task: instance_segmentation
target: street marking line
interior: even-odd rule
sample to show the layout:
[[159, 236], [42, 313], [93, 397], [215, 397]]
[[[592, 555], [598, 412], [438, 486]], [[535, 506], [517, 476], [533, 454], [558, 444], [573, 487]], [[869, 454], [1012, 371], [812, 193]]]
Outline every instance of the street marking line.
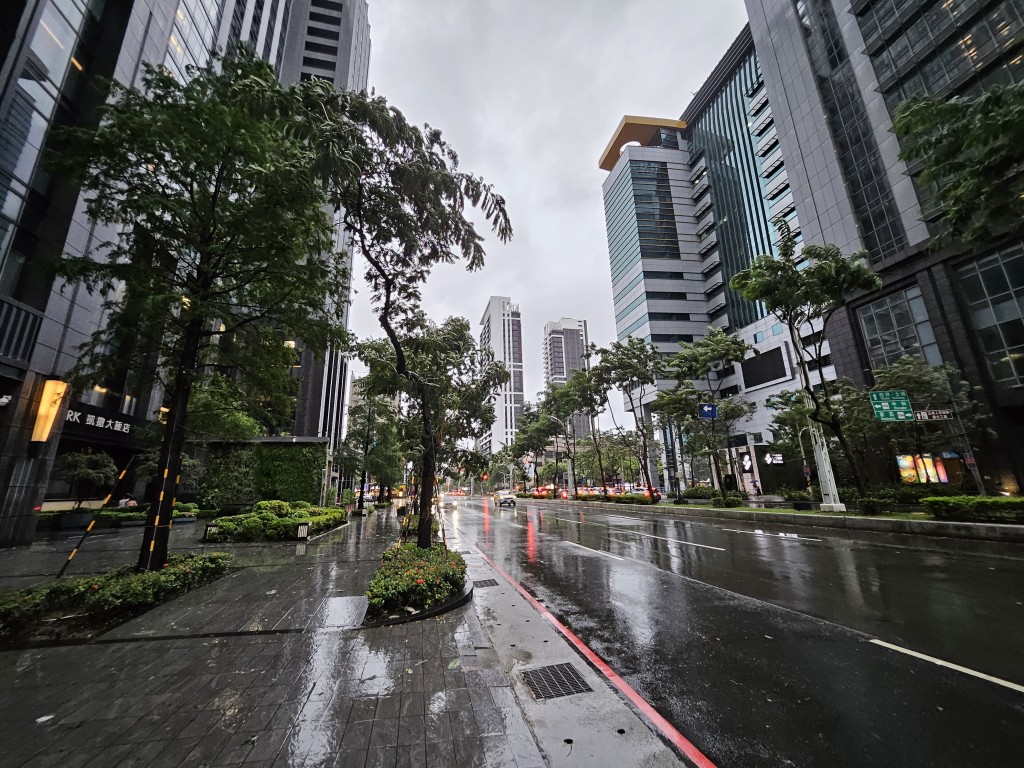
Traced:
[[610, 533], [615, 533], [619, 535], [632, 535], [643, 536], [691, 546], [710, 549], [718, 551], [726, 551], [725, 548], [665, 537], [655, 535], [632, 530], [614, 528], [608, 525], [596, 523], [588, 523], [560, 518], [553, 518], [556, 520], [575, 524], [607, 528]]
[[1024, 686], [1001, 679], [949, 662], [877, 639], [872, 639], [868, 642], [899, 652], [966, 674], [1024, 693]]
[[612, 668], [585, 643], [558, 619], [528, 591], [478, 548], [481, 557], [508, 582], [558, 631], [573, 645], [576, 650], [643, 714], [662, 735], [699, 768], [716, 768], [716, 765], [659, 713], [655, 708], [624, 680], [616, 674]]
[[563, 540], [565, 544], [566, 543], [575, 546], [600, 554], [619, 560], [623, 560], [624, 558], [614, 555], [610, 553], [588, 547], [571, 541]]
[[731, 532], [744, 533], [755, 535], [774, 537], [786, 540], [791, 540], [808, 541], [821, 542], [821, 539], [806, 537], [801, 537], [796, 534], [774, 533], [758, 530], [750, 531], [735, 529], [730, 529], [724, 528], [720, 530]]

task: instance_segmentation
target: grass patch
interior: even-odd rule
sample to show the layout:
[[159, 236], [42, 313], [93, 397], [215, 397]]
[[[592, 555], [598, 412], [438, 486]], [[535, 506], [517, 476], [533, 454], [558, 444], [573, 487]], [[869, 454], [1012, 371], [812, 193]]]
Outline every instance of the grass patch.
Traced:
[[133, 565], [127, 565], [101, 575], [65, 579], [11, 593], [0, 599], [0, 643], [92, 637], [181, 595], [215, 581], [227, 572], [231, 556], [224, 553], [207, 553], [195, 555], [172, 555], [167, 566], [163, 570], [138, 573]]
[[373, 578], [366, 593], [368, 600], [368, 616], [372, 619], [383, 619], [396, 612], [403, 612], [407, 609], [422, 610], [441, 604], [463, 589], [465, 584], [466, 564], [462, 556], [438, 543], [428, 550], [420, 549], [413, 542], [389, 549], [385, 552], [380, 566]]

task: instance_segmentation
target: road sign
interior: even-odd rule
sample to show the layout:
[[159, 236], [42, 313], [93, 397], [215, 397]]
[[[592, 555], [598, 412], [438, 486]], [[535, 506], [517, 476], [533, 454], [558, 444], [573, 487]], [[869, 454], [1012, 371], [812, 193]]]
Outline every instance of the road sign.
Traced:
[[930, 409], [928, 410], [919, 410], [914, 412], [916, 420], [923, 421], [927, 420], [931, 421], [938, 420], [953, 420], [952, 410], [948, 409]]
[[804, 463], [803, 470], [803, 474], [805, 478], [810, 478], [811, 474], [811, 469], [809, 465], [805, 464]]
[[891, 391], [869, 392], [869, 396], [875, 417], [882, 421], [915, 421], [915, 415], [910, 402], [908, 394], [905, 390], [889, 390]]
[[967, 466], [976, 466], [976, 461], [972, 452], [964, 452], [963, 457], [964, 461]]
[[701, 403], [698, 408], [698, 417], [706, 419], [717, 419], [717, 406], [713, 404]]

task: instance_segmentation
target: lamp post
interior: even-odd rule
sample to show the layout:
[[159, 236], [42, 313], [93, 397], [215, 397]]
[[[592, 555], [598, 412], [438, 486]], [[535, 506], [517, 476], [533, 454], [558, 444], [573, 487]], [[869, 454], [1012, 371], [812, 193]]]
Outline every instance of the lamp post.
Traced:
[[[574, 463], [572, 454], [568, 450], [568, 436], [566, 436], [566, 447], [568, 471], [568, 484], [573, 496], [575, 496], [575, 482]], [[562, 426], [568, 434], [570, 427], [564, 421], [549, 414], [548, 417]], [[558, 464], [558, 441], [556, 437], [555, 442], [555, 472], [557, 478]]]

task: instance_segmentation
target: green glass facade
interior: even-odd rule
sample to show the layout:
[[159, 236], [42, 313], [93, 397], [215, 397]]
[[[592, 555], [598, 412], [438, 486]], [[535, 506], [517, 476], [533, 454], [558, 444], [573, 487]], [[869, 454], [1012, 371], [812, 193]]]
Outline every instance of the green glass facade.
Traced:
[[[751, 100], [748, 96], [761, 81], [757, 59], [752, 47], [703, 111], [690, 122], [691, 138], [691, 158], [704, 157], [713, 201], [714, 230], [718, 240], [723, 287], [730, 323], [735, 328], [743, 327], [764, 315], [758, 306], [745, 300], [726, 286], [732, 276], [746, 268], [757, 255], [773, 253], [773, 238], [765, 192], [785, 170], [781, 162], [766, 181], [760, 176], [766, 162], [772, 162], [775, 151], [761, 158], [757, 152], [758, 139], [754, 129], [760, 123], [763, 108], [751, 116]], [[788, 216], [795, 216], [795, 208]]]

